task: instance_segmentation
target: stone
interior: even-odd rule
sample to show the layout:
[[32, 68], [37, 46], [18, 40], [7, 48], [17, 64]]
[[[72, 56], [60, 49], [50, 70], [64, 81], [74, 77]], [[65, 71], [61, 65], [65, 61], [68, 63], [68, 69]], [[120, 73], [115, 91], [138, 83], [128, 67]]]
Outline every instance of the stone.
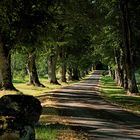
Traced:
[[[0, 126], [4, 125], [7, 126], [7, 129], [18, 130], [20, 131], [21, 140], [23, 140], [25, 135], [27, 140], [31, 140], [35, 139], [35, 134], [34, 127], [34, 126], [38, 121], [42, 112], [42, 107], [40, 101], [36, 98], [32, 96], [26, 95], [5, 95], [0, 98], [0, 118], [4, 118], [0, 121], [1, 122]], [[33, 137], [34, 137], [34, 138], [30, 138]]]
[[23, 126], [25, 127], [21, 130], [20, 135], [20, 140], [35, 140], [35, 131], [34, 127], [30, 126]]

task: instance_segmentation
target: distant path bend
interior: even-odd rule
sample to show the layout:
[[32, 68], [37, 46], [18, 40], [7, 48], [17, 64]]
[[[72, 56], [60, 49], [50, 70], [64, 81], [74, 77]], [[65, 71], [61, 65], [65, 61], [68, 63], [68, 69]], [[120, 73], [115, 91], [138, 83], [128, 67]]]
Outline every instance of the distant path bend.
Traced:
[[[140, 140], [140, 117], [135, 116], [135, 115], [125, 111], [122, 109], [107, 102], [99, 95], [98, 84], [101, 75], [101, 71], [95, 71], [90, 77], [77, 84], [60, 89], [51, 93], [49, 93], [49, 95], [55, 102], [55, 104], [51, 104], [50, 106], [51, 108], [55, 108], [59, 113], [62, 118], [63, 119], [55, 120], [59, 123], [63, 123], [75, 128], [85, 131], [89, 136], [89, 140]], [[43, 115], [47, 115], [53, 117], [55, 116], [53, 115], [49, 115], [45, 113], [47, 109], [48, 103], [45, 108], [45, 100], [42, 100], [46, 97], [48, 97], [48, 94], [45, 95], [41, 97], [42, 103], [44, 107]]]

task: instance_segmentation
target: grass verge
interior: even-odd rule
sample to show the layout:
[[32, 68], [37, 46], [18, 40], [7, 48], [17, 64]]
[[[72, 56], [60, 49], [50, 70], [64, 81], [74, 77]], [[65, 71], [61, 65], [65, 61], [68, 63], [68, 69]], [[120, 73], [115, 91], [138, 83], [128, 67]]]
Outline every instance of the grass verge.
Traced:
[[60, 124], [57, 124], [53, 126], [45, 126], [37, 127], [36, 130], [36, 140], [88, 140], [88, 138], [87, 134], [81, 131], [82, 132], [77, 131], [79, 132], [73, 130], [68, 127], [59, 125]]
[[[14, 92], [16, 91], [0, 90], [0, 97], [4, 95], [11, 94], [17, 94], [22, 93], [28, 95], [38, 96], [42, 94], [42, 93], [46, 93], [52, 90], [58, 89], [63, 87], [65, 86], [69, 86], [76, 83], [81, 82], [79, 81], [68, 81], [67, 83], [61, 82], [59, 79], [58, 82], [62, 85], [58, 85], [52, 84], [50, 83], [47, 78], [43, 77], [40, 78], [40, 82], [44, 85], [45, 85], [45, 89], [44, 87], [36, 87], [32, 85], [28, 85], [27, 82], [28, 84], [28, 77], [25, 77], [25, 79], [21, 79], [21, 77], [16, 77], [15, 79], [14, 77], [13, 83], [17, 90], [18, 88], [19, 92], [20, 93]], [[87, 78], [91, 75], [89, 74], [90, 75], [86, 75], [83, 79]]]
[[49, 127], [45, 126], [39, 126], [41, 127], [36, 127], [35, 131], [36, 133], [36, 140], [56, 140], [57, 136], [57, 130], [54, 128]]
[[126, 109], [136, 113], [140, 114], [140, 96], [136, 96], [132, 95], [134, 96], [127, 95], [125, 90], [122, 88], [116, 85], [115, 81], [109, 76], [102, 76], [101, 80], [100, 78], [101, 92], [102, 96], [107, 100], [120, 106]]
[[[77, 81], [69, 81], [66, 83], [61, 83], [61, 85], [50, 84], [48, 80], [44, 78], [40, 78], [41, 83], [46, 86], [44, 87], [36, 87], [32, 85], [27, 85], [27, 80], [23, 81], [19, 79], [15, 79], [13, 82], [13, 83], [16, 88], [17, 89], [22, 93], [28, 95], [38, 96], [42, 94], [42, 93], [46, 93], [52, 90], [58, 89], [64, 87], [64, 86], [68, 86], [72, 84], [79, 82]], [[4, 90], [0, 91], [0, 97], [4, 95], [11, 94], [18, 94], [18, 93], [14, 91], [13, 91]]]

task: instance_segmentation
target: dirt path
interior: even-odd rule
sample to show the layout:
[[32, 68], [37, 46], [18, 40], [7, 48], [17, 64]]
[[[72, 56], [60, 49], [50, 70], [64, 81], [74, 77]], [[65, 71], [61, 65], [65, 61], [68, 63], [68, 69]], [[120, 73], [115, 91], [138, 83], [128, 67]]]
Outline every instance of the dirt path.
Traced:
[[[140, 140], [140, 117], [138, 117], [115, 106], [110, 104], [100, 97], [98, 89], [98, 83], [100, 76], [100, 71], [97, 71], [87, 79], [77, 84], [70, 86], [64, 88], [53, 92], [46, 95], [42, 95], [40, 99], [44, 108], [42, 116], [48, 118], [46, 123], [49, 123], [49, 118], [51, 118], [51, 122], [50, 123], [54, 122], [57, 123], [70, 126], [76, 130], [78, 131], [82, 130], [88, 134], [88, 139], [91, 140]], [[50, 113], [50, 115], [48, 110], [51, 108], [51, 109], [55, 108], [59, 114], [59, 118], [57, 115]], [[50, 97], [53, 102], [49, 103], [45, 101]]]

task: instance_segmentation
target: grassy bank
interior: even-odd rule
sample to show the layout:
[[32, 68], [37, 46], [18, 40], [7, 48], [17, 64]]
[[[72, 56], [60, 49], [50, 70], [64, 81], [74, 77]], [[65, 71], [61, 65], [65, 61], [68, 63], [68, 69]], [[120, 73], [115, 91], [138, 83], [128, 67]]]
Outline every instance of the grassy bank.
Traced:
[[[40, 95], [56, 89], [62, 88], [62, 87], [71, 85], [76, 83], [80, 81], [67, 81], [67, 83], [61, 82], [60, 77], [58, 79], [58, 83], [59, 81], [60, 85], [50, 84], [50, 83], [47, 77], [40, 77], [40, 82], [46, 87], [36, 87], [32, 85], [29, 85], [27, 84], [29, 80], [27, 76], [23, 79], [22, 78], [17, 76], [17, 78], [16, 76], [13, 80], [13, 83], [17, 90], [19, 90], [19, 92], [18, 93], [14, 91], [2, 90], [0, 90], [0, 97], [7, 94], [17, 94], [22, 93], [28, 95], [38, 96]], [[90, 74], [85, 76], [85, 77], [81, 79], [81, 80], [89, 77], [92, 72], [90, 72]]]
[[140, 96], [133, 96], [127, 95], [125, 90], [122, 88], [116, 85], [115, 81], [113, 81], [111, 77], [107, 76], [103, 76], [100, 80], [101, 89], [101, 93], [103, 97], [107, 100], [120, 106], [126, 109], [140, 114]]
[[[13, 80], [13, 83], [16, 88], [16, 89], [20, 90], [18, 91], [24, 94], [36, 96], [42, 95], [40, 94], [44, 93], [42, 94], [49, 92], [49, 91], [64, 87], [64, 86], [68, 86], [77, 82], [79, 81], [68, 81], [67, 83], [63, 83], [59, 81], [61, 85], [50, 84], [48, 80], [44, 78], [40, 78], [41, 83], [46, 86], [44, 87], [36, 87], [32, 85], [29, 85], [27, 84], [28, 80], [27, 78], [24, 80], [19, 79], [21, 78], [17, 78]], [[11, 94], [16, 94], [16, 92], [14, 91], [13, 91], [4, 90], [0, 91], [0, 98], [2, 95]]]

